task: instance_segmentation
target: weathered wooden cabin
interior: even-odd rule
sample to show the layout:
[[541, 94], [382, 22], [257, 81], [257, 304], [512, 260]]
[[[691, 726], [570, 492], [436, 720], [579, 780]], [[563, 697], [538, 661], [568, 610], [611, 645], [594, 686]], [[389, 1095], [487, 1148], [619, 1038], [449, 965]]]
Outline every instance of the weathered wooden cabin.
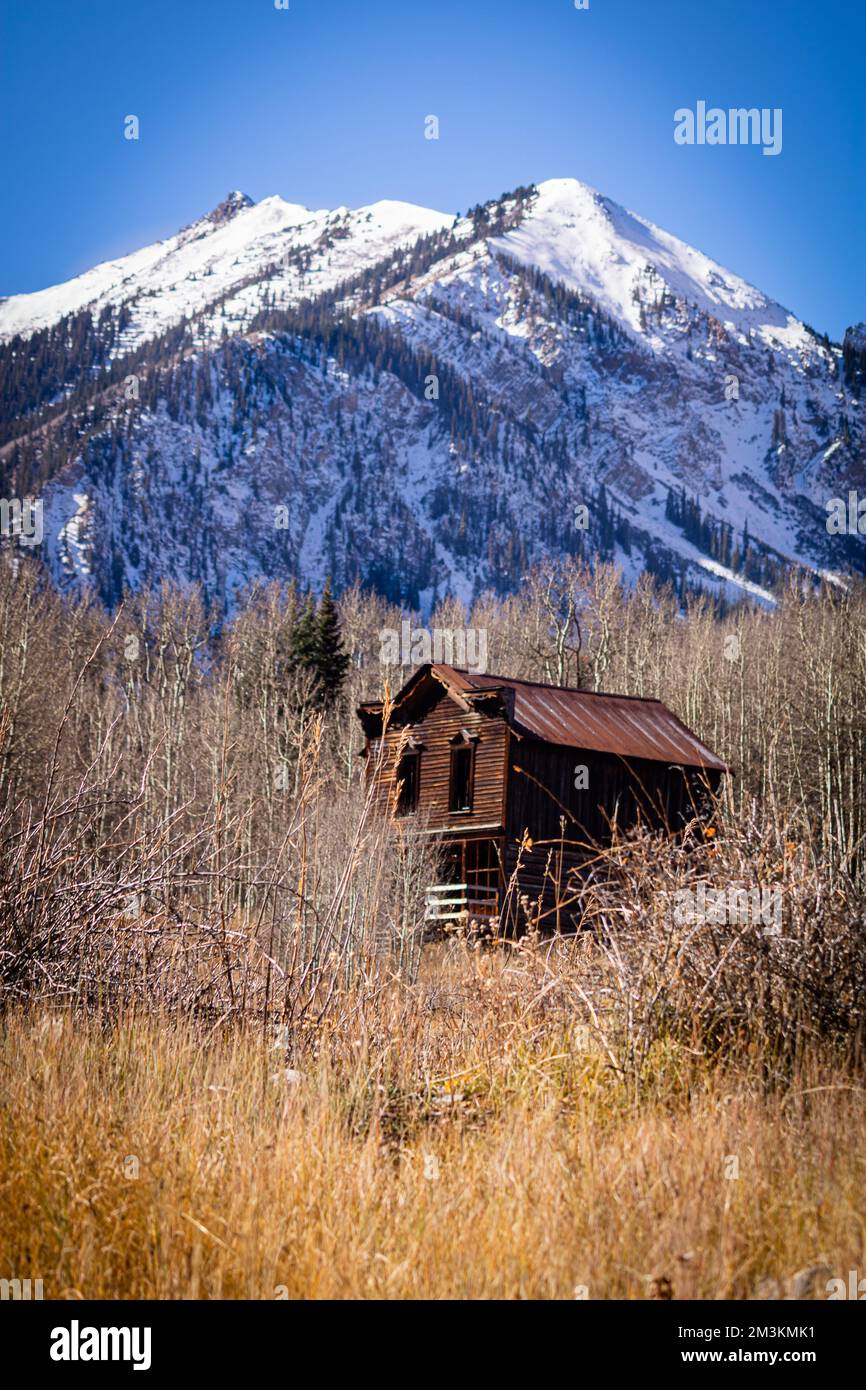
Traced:
[[520, 897], [537, 905], [533, 915], [549, 928], [568, 929], [578, 921], [580, 872], [614, 833], [641, 823], [675, 832], [700, 811], [728, 768], [659, 700], [562, 688], [488, 674], [480, 675], [438, 664], [420, 666], [395, 698], [385, 729], [383, 702], [367, 702], [358, 709], [366, 740], [367, 769], [380, 810], [397, 816], [418, 815], [420, 831], [441, 843], [441, 873], [429, 891], [430, 917], [447, 921], [466, 911], [473, 917], [500, 917], [506, 886], [516, 880], [517, 890], [509, 895], [510, 928], [520, 930]]

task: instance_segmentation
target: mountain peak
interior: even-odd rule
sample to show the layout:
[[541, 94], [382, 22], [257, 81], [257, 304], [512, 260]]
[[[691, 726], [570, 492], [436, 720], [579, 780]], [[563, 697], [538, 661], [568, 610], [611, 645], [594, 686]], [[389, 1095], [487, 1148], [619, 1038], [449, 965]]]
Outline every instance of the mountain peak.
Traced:
[[204, 219], [215, 225], [222, 225], [235, 217], [238, 213], [254, 206], [254, 201], [248, 195], [238, 190], [229, 193]]
[[536, 200], [521, 225], [504, 236], [498, 244], [508, 254], [589, 295], [631, 332], [646, 335], [640, 304], [651, 304], [663, 291], [691, 303], [745, 337], [751, 332], [794, 351], [808, 349], [808, 332], [783, 307], [767, 299], [759, 290], [703, 253], [576, 178], [557, 178], [540, 182]]
[[582, 181], [570, 176], [566, 177], [551, 178], [540, 182], [536, 185], [539, 191], [549, 196], [598, 198], [602, 196], [597, 189]]
[[866, 321], [861, 323], [848, 327], [844, 337], [844, 345], [857, 351], [862, 351], [866, 350]]

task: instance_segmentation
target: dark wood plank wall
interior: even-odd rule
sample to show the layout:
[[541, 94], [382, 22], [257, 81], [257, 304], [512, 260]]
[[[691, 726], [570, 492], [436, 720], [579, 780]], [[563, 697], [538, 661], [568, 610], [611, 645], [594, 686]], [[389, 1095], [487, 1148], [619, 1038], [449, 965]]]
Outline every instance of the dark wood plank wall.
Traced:
[[[630, 764], [608, 755], [514, 739], [509, 760], [508, 810], [504, 862], [506, 883], [519, 867], [519, 892], [534, 904], [540, 900], [544, 927], [565, 929], [580, 922], [578, 902], [558, 913], [557, 907], [575, 898], [579, 880], [575, 875], [594, 858], [595, 846], [610, 843], [610, 819], [617, 807], [620, 827], [633, 825], [638, 815], [652, 827], [678, 829], [701, 805], [704, 776], [695, 770], [679, 770], [657, 762], [636, 759]], [[579, 765], [588, 768], [587, 788], [576, 789], [575, 780]], [[720, 773], [705, 774], [713, 791], [718, 787]], [[526, 832], [532, 840], [532, 847], [519, 848]], [[522, 927], [519, 911], [512, 923], [518, 931]]]
[[[504, 718], [493, 718], [476, 711], [462, 711], [444, 692], [423, 717], [411, 725], [411, 734], [422, 741], [418, 808], [432, 828], [446, 828], [456, 833], [473, 831], [482, 826], [503, 826], [507, 749], [509, 731]], [[451, 814], [448, 807], [449, 797], [451, 741], [462, 729], [476, 736], [473, 806], [471, 813]], [[401, 730], [392, 726], [385, 735], [385, 753], [377, 784], [377, 804], [385, 811], [394, 792], [396, 755], [400, 744]], [[368, 755], [375, 761], [376, 753], [374, 746]]]
[[[652, 827], [676, 830], [693, 815], [693, 802], [700, 806], [702, 775], [696, 770], [677, 769], [660, 762], [633, 760], [627, 764], [614, 756], [516, 739], [510, 748], [507, 834], [518, 839], [526, 829], [536, 839], [560, 836], [560, 819], [567, 816], [566, 838], [604, 842], [609, 841], [609, 821], [617, 811], [620, 827], [632, 825], [639, 816]], [[575, 787], [578, 767], [588, 768], [587, 787], [581, 790]], [[720, 773], [708, 773], [711, 787], [718, 787]]]

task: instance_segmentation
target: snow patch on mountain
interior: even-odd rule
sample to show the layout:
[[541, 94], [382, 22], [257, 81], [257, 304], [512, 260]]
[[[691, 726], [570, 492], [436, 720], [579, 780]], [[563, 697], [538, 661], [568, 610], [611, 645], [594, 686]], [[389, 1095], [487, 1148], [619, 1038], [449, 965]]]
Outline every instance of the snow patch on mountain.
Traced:
[[[272, 195], [255, 204], [238, 192], [230, 194], [213, 212], [169, 238], [115, 260], [105, 262], [68, 282], [29, 294], [12, 296], [0, 301], [0, 339], [29, 334], [87, 306], [96, 315], [105, 305], [128, 305], [132, 319], [120, 346], [129, 351], [185, 318], [200, 315], [238, 286], [274, 268], [275, 274], [265, 287], [283, 303], [327, 289], [379, 260], [398, 247], [449, 224], [453, 217], [404, 202], [386, 200], [352, 211], [347, 208], [314, 211]], [[262, 305], [262, 283], [246, 294], [240, 291], [210, 323], [206, 337], [239, 330]], [[302, 272], [293, 261], [294, 254], [309, 249], [312, 263]]]
[[745, 336], [750, 330], [767, 343], [793, 350], [809, 350], [812, 341], [805, 327], [791, 314], [747, 282], [691, 246], [577, 180], [565, 178], [541, 182], [537, 201], [521, 226], [492, 243], [493, 247], [592, 296], [626, 328], [641, 333], [640, 314], [634, 291], [643, 288], [654, 294], [664, 285], [673, 295], [687, 300]]

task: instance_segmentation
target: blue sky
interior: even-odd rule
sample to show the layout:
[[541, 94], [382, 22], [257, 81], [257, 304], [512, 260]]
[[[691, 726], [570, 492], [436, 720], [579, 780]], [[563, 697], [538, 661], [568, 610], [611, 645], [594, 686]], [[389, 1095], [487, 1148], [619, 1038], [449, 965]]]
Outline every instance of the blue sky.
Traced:
[[[391, 196], [452, 212], [521, 184], [564, 175], [580, 178], [707, 252], [834, 337], [866, 314], [866, 5], [853, 0], [593, 0], [583, 12], [570, 0], [291, 0], [287, 12], [267, 0], [0, 0], [0, 158], [5, 215], [0, 224], [0, 295], [36, 289], [178, 230], [238, 187], [257, 199], [274, 193], [312, 207], [359, 205]], [[707, 105], [783, 108], [783, 150], [773, 159], [756, 147], [678, 146], [673, 139], [675, 109]], [[124, 116], [140, 118], [140, 141], [123, 139]], [[424, 117], [439, 116], [440, 140], [424, 140]]]

